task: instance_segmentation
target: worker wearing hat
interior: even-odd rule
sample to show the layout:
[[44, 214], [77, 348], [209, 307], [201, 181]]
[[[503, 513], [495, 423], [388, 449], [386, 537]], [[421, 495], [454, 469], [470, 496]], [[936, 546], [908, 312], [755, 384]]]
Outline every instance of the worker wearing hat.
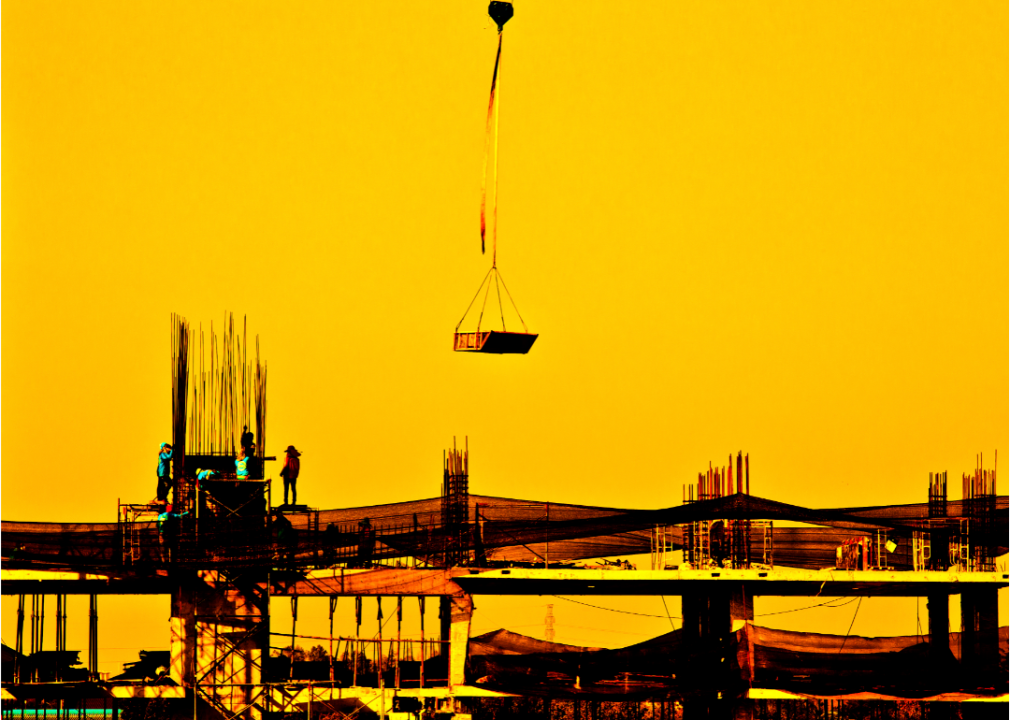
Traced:
[[171, 445], [167, 443], [162, 443], [159, 452], [159, 459], [157, 471], [158, 482], [157, 489], [157, 500], [161, 505], [167, 502], [168, 494], [171, 484], [170, 464], [173, 453], [173, 449]]
[[284, 480], [284, 504], [288, 505], [288, 498], [289, 486], [291, 491], [291, 505], [297, 504], [297, 494], [296, 483], [300, 470], [300, 457], [301, 453], [295, 449], [294, 445], [289, 445], [285, 451], [286, 455], [285, 463], [281, 471], [281, 476]]

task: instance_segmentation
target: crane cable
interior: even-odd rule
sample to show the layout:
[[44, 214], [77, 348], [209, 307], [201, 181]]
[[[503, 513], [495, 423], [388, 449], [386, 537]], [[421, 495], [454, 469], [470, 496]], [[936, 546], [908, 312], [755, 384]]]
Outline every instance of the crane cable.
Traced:
[[[490, 288], [490, 279], [493, 272], [496, 287], [502, 319], [502, 330], [505, 331], [505, 324], [504, 320], [500, 293], [500, 289], [504, 290], [523, 327], [523, 331], [528, 333], [528, 328], [517, 307], [507, 287], [503, 278], [497, 268], [493, 265], [483, 279], [478, 289], [456, 327], [455, 332], [459, 333], [459, 329], [479, 295], [481, 291], [485, 290], [485, 295], [480, 316], [477, 327], [479, 332], [479, 329]], [[485, 283], [489, 284], [487, 288], [484, 287]]]
[[498, 109], [499, 105], [497, 101], [498, 81], [502, 43], [502, 32], [500, 28], [498, 35], [498, 45], [491, 87], [486, 126], [484, 161], [484, 172], [482, 180], [480, 228], [482, 255], [485, 251], [487, 190], [489, 160], [493, 175], [494, 197], [492, 207], [493, 260], [492, 268], [496, 263], [497, 217], [497, 195], [498, 189], [497, 178], [498, 136]]
[[498, 33], [498, 44], [491, 86], [486, 124], [484, 159], [484, 172], [482, 177], [480, 223], [481, 243], [482, 255], [486, 250], [486, 237], [488, 230], [487, 203], [489, 168], [491, 175], [494, 195], [491, 206], [491, 233], [493, 237], [492, 254], [492, 265], [456, 327], [456, 333], [482, 290], [486, 290], [477, 326], [478, 333], [486, 306], [491, 287], [491, 276], [493, 272], [503, 332], [506, 330], [501, 292], [504, 289], [523, 327], [524, 332], [528, 334], [528, 329], [496, 266], [497, 231], [498, 157], [500, 69], [501, 65], [502, 35], [505, 23], [513, 16], [513, 8], [511, 2], [501, 2], [493, 0], [488, 7], [489, 16], [497, 23]]

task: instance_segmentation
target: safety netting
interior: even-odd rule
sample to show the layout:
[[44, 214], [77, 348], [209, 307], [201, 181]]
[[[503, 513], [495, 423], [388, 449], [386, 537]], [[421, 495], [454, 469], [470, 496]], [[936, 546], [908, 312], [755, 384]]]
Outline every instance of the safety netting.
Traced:
[[[611, 650], [557, 644], [500, 630], [470, 639], [469, 670], [475, 684], [504, 692], [555, 697], [654, 697], [660, 694], [685, 699], [710, 690], [743, 689], [749, 686], [816, 695], [843, 695], [868, 692], [889, 696], [919, 698], [978, 687], [978, 678], [965, 676], [961, 664], [961, 633], [949, 634], [950, 650], [933, 654], [925, 636], [876, 637], [845, 636], [771, 629], [748, 624], [721, 642], [692, 643], [680, 629], [629, 647]], [[1001, 679], [990, 691], [995, 695], [1006, 692], [1007, 627], [999, 630]]]
[[[153, 518], [121, 523], [51, 523], [3, 521], [1, 541], [4, 567], [42, 567], [100, 570], [170, 562], [203, 565], [322, 567], [409, 563], [413, 566], [444, 566], [450, 544], [464, 549], [468, 564], [527, 563], [541, 566], [646, 554], [655, 546], [657, 528], [663, 528], [663, 541], [668, 551], [683, 548], [685, 528], [700, 521], [769, 520], [780, 523], [770, 531], [756, 525], [747, 527], [755, 559], [770, 545], [769, 563], [800, 568], [834, 567], [837, 547], [856, 537], [886, 537], [895, 543], [887, 563], [898, 569], [912, 569], [912, 534], [928, 525], [927, 504], [831, 509], [810, 509], [744, 494], [739, 494], [662, 509], [642, 510], [470, 495], [466, 522], [448, 526], [443, 522], [442, 497], [352, 508], [266, 514], [264, 508], [250, 514], [223, 509], [197, 517], [183, 517], [161, 527]], [[1007, 552], [1007, 496], [996, 497], [995, 529], [992, 536], [996, 556]], [[957, 517], [959, 502], [948, 503], [948, 519]]]

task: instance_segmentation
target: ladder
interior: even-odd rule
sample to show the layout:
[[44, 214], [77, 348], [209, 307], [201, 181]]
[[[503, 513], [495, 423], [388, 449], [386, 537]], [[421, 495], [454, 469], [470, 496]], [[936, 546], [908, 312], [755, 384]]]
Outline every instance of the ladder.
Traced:
[[958, 560], [958, 567], [963, 571], [970, 571], [972, 568], [972, 559], [970, 553], [970, 543], [969, 538], [970, 522], [968, 518], [960, 518], [958, 550], [959, 557]]
[[919, 531], [913, 531], [913, 536], [912, 540], [913, 546], [913, 570], [920, 571], [926, 570], [931, 556], [931, 538], [929, 532]]
[[711, 525], [711, 521], [696, 521], [693, 525], [692, 530], [694, 534], [695, 542], [695, 561], [698, 567], [706, 565], [711, 559], [710, 535]]
[[119, 520], [120, 524], [122, 547], [122, 560], [124, 565], [132, 565], [143, 559], [144, 553], [142, 530], [144, 530], [146, 523], [157, 522], [158, 512], [149, 505], [120, 504], [119, 508], [120, 514]]

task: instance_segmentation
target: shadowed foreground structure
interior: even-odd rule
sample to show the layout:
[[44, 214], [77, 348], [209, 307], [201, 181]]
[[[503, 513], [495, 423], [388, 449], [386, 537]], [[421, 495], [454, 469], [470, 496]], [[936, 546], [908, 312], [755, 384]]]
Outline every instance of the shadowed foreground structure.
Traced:
[[[5, 650], [3, 699], [5, 715], [86, 708], [115, 718], [123, 702], [157, 702], [166, 713], [196, 718], [278, 718], [293, 712], [337, 718], [395, 711], [452, 714], [468, 709], [508, 712], [509, 697], [571, 701], [574, 716], [600, 717], [602, 703], [617, 700], [636, 718], [650, 702], [651, 716], [746, 717], [770, 712], [768, 702], [875, 700], [895, 705], [904, 699], [967, 703], [1007, 700], [1006, 632], [998, 627], [998, 593], [1009, 581], [994, 560], [1007, 552], [1008, 498], [995, 496], [995, 472], [979, 468], [962, 477], [962, 501], [948, 501], [946, 473], [930, 475], [928, 503], [854, 508], [807, 508], [751, 495], [749, 458], [740, 453], [721, 468], [708, 467], [684, 492], [683, 505], [647, 510], [470, 495], [468, 450], [455, 447], [445, 453], [440, 497], [359, 508], [317, 510], [302, 506], [274, 506], [266, 454], [266, 369], [227, 317], [222, 350], [208, 364], [191, 361], [189, 325], [173, 315], [171, 328], [173, 405], [172, 514], [157, 503], [119, 504], [115, 523], [2, 522], [2, 592], [19, 597], [16, 647]], [[572, 647], [503, 631], [470, 639], [474, 595], [542, 595], [681, 596], [682, 629], [617, 651]], [[927, 597], [928, 634], [912, 638], [858, 638], [770, 630], [754, 625], [754, 597]], [[151, 655], [116, 678], [104, 679], [97, 672], [99, 595], [154, 594], [169, 598], [172, 640], [167, 658]], [[291, 597], [293, 617], [299, 596], [329, 597], [330, 649], [324, 659], [270, 658], [270, 597]], [[75, 668], [78, 652], [66, 649], [66, 597], [70, 594], [90, 594], [88, 668]], [[439, 628], [417, 639], [401, 637], [405, 599], [438, 601]], [[362, 602], [367, 595], [387, 600], [388, 618], [376, 635], [362, 635]], [[353, 637], [334, 637], [332, 621], [338, 597], [355, 598], [356, 631]], [[42, 648], [46, 596], [56, 596], [56, 654]], [[650, 570], [605, 559], [650, 553]], [[950, 596], [960, 595], [960, 632], [950, 633]], [[819, 715], [857, 717], [831, 703]], [[197, 479], [200, 469], [219, 471], [215, 479]], [[542, 704], [521, 706], [526, 713], [545, 712]], [[248, 473], [235, 474], [240, 456]], [[24, 617], [31, 619], [27, 648]], [[395, 615], [395, 630], [381, 634]]]
[[[19, 662], [5, 689], [14, 703], [107, 702], [137, 696], [184, 703], [187, 714], [260, 717], [299, 708], [353, 712], [359, 702], [393, 706], [394, 698], [416, 697], [442, 709], [476, 709], [479, 696], [518, 696], [576, 702], [604, 702], [660, 702], [660, 715], [681, 707], [688, 715], [761, 714], [769, 702], [927, 699], [935, 703], [1006, 697], [1006, 629], [997, 629], [997, 592], [1008, 576], [980, 563], [1007, 551], [1000, 543], [978, 549], [979, 539], [955, 537], [967, 503], [948, 502], [940, 524], [928, 504], [813, 510], [735, 492], [656, 511], [594, 507], [469, 495], [452, 473], [467, 467], [447, 459], [442, 498], [360, 508], [268, 513], [269, 481], [203, 483], [191, 496], [216, 497], [182, 521], [176, 546], [168, 549], [154, 522], [121, 517], [120, 523], [3, 523], [3, 593], [31, 597], [73, 594], [162, 594], [172, 596], [173, 634], [170, 668], [163, 678], [108, 684], [89, 679], [40, 685], [27, 659]], [[684, 628], [626, 649], [608, 650], [564, 646], [503, 631], [469, 639], [472, 595], [682, 595]], [[312, 671], [302, 662], [281, 667], [267, 657], [270, 596], [382, 596], [394, 599], [401, 618], [403, 597], [438, 597], [443, 615], [438, 633], [419, 644], [396, 639], [338, 638], [332, 658]], [[754, 596], [924, 596], [929, 598], [929, 633], [927, 637], [859, 638], [771, 630], [752, 624]], [[1006, 537], [1007, 497], [991, 497], [990, 541]], [[640, 554], [652, 552], [653, 570], [588, 562], [591, 558]], [[951, 594], [962, 595], [962, 631], [950, 633], [947, 602]], [[946, 552], [922, 553], [923, 532], [944, 540]], [[853, 568], [838, 568], [842, 548], [863, 548]], [[808, 523], [805, 527], [773, 528], [774, 520]], [[675, 550], [694, 561], [669, 564]], [[893, 550], [873, 553], [889, 540]]]

